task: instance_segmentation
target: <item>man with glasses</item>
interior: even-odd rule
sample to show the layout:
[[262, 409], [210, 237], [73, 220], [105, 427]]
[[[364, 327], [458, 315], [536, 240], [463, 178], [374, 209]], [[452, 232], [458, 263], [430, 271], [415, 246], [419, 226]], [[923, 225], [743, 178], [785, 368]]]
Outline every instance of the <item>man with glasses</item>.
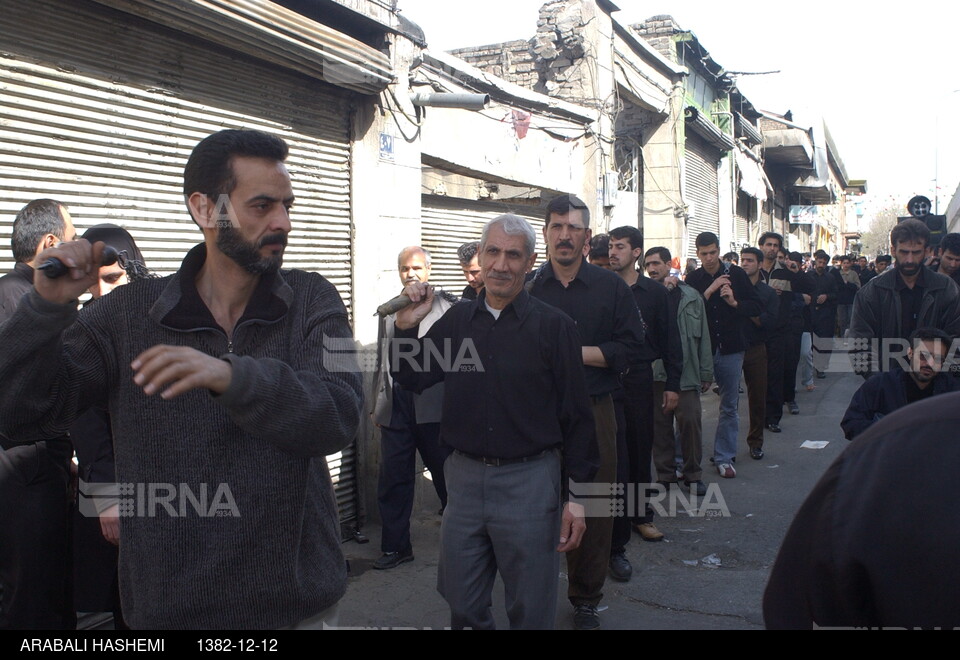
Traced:
[[898, 409], [921, 400], [938, 395], [960, 390], [960, 382], [944, 372], [944, 363], [950, 352], [952, 338], [944, 332], [933, 328], [921, 328], [912, 334], [910, 341], [911, 348], [907, 351], [908, 370], [897, 368], [873, 376], [865, 382], [855, 394], [841, 423], [846, 439], [852, 440], [864, 432], [876, 421]]

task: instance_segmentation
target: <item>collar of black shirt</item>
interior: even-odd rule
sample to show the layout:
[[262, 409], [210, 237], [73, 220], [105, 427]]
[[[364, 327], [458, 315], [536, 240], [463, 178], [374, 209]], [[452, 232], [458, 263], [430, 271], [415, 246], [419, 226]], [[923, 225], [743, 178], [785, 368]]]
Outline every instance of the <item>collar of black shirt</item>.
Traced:
[[[511, 309], [522, 322], [525, 319], [529, 311], [530, 301], [530, 295], [525, 289], [521, 289], [520, 293], [515, 297], [513, 301], [502, 310], [502, 313], [508, 313]], [[471, 313], [471, 318], [475, 317], [477, 313], [482, 312], [489, 314], [486, 304], [486, 288], [483, 288], [476, 299], [471, 301], [464, 301], [459, 304], [467, 304], [475, 306]]]
[[[598, 273], [605, 270], [599, 267], [588, 263], [586, 259], [583, 259], [580, 268], [571, 283], [575, 281], [580, 281], [589, 288], [596, 283]], [[542, 275], [542, 279], [546, 281], [553, 279], [562, 285], [556, 276], [552, 264], [552, 260], [545, 263]]]
[[[925, 288], [925, 276], [926, 266], [921, 265], [914, 288], [918, 288], [922, 289]], [[903, 279], [899, 270], [896, 270], [896, 275], [895, 290], [900, 291], [907, 288], [907, 286]]]

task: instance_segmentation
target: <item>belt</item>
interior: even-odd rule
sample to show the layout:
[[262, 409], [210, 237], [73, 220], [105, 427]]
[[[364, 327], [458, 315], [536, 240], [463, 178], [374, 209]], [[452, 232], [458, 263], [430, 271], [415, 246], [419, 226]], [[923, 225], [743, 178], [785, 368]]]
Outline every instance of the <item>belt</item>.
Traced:
[[489, 467], [500, 467], [508, 465], [525, 463], [540, 459], [557, 449], [550, 448], [530, 456], [515, 458], [496, 458], [480, 456], [468, 453], [458, 450], [454, 450], [454, 453], [465, 458], [479, 462]]

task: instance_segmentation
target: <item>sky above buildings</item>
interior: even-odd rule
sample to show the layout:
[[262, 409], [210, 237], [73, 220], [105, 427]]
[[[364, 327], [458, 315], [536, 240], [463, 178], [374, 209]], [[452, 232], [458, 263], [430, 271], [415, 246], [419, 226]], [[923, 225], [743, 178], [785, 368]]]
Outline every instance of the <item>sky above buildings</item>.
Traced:
[[[796, 122], [810, 126], [820, 114], [825, 118], [851, 179], [867, 179], [874, 205], [907, 201], [914, 193], [933, 197], [935, 178], [939, 181], [941, 214], [960, 185], [960, 66], [951, 34], [960, 24], [960, 4], [941, 0], [915, 0], [909, 3], [873, 3], [856, 0], [813, 0], [792, 4], [748, 0], [713, 5], [702, 0], [613, 0], [622, 10], [614, 15], [622, 24], [633, 24], [659, 14], [671, 14], [683, 30], [692, 30], [714, 59], [728, 71], [753, 72], [780, 70], [777, 74], [739, 77], [739, 87], [757, 108], [782, 113], [792, 109]], [[546, 0], [399, 0], [399, 9], [424, 30], [430, 49], [444, 50], [533, 37], [539, 10]]]

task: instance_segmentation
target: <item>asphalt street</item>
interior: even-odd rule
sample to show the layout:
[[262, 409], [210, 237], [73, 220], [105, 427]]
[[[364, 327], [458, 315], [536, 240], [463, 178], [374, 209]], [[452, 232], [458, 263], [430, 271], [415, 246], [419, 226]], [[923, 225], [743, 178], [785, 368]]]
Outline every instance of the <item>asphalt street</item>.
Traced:
[[[833, 372], [812, 392], [798, 391], [799, 416], [784, 415], [781, 434], [766, 432], [763, 461], [751, 461], [746, 444], [747, 396], [741, 396], [741, 428], [736, 480], [721, 479], [709, 465], [720, 397], [711, 392], [704, 395], [704, 479], [711, 491], [690, 514], [681, 499], [675, 516], [658, 517], [655, 524], [667, 536], [662, 543], [645, 543], [635, 533], [626, 553], [635, 570], [630, 583], [607, 582], [601, 615], [603, 629], [762, 629], [762, 593], [780, 545], [793, 516], [817, 480], [847, 444], [838, 425], [850, 399], [862, 380], [853, 374]], [[394, 628], [441, 629], [449, 625], [448, 610], [436, 587], [440, 517], [435, 493], [429, 487], [418, 489], [412, 531], [415, 560], [387, 571], [372, 570], [371, 564], [379, 555], [379, 527], [369, 522], [363, 530], [370, 540], [368, 544], [347, 543], [344, 547], [352, 569], [347, 595], [340, 604], [340, 626], [352, 628]], [[566, 585], [565, 565], [562, 561], [557, 629], [572, 629], [572, 609], [565, 599]], [[509, 627], [502, 607], [502, 585], [498, 582], [494, 594], [494, 608], [499, 628]], [[823, 449], [801, 448], [804, 441], [829, 441]]]

